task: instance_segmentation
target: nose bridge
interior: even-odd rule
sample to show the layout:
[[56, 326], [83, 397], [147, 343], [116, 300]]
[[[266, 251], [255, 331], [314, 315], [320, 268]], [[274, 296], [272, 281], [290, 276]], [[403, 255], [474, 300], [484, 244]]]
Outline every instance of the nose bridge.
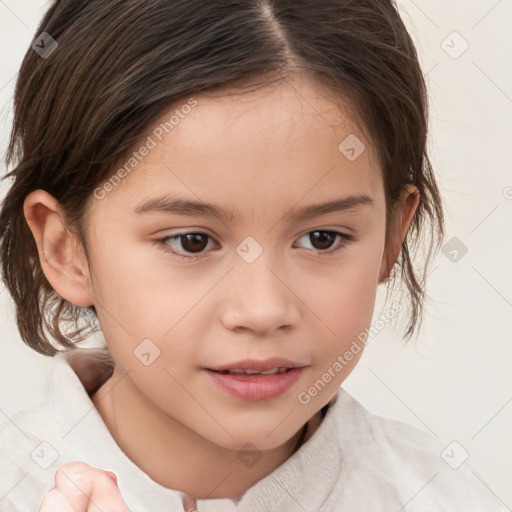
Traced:
[[257, 256], [255, 260], [250, 262], [243, 259], [237, 262], [235, 271], [237, 281], [242, 285], [242, 289], [247, 290], [249, 296], [259, 295], [261, 293], [267, 295], [276, 293], [281, 295], [283, 283], [278, 279], [276, 275], [279, 271], [278, 267], [276, 271], [275, 259], [272, 255], [270, 250], [267, 249]]
[[247, 290], [251, 292], [251, 296], [255, 293], [268, 293], [272, 291], [277, 291], [277, 278], [271, 270], [273, 267], [280, 266], [275, 264], [277, 251], [276, 248], [271, 248], [268, 236], [263, 245], [250, 235], [240, 243], [236, 249], [237, 255], [235, 267], [236, 277]]
[[286, 285], [286, 278], [280, 275], [283, 266], [277, 263], [277, 250], [266, 248], [252, 237], [248, 237], [236, 248], [237, 256], [230, 283], [231, 290], [224, 320], [229, 327], [242, 326], [256, 330], [270, 330], [285, 324], [290, 324], [296, 321], [296, 307], [293, 302], [293, 295]]

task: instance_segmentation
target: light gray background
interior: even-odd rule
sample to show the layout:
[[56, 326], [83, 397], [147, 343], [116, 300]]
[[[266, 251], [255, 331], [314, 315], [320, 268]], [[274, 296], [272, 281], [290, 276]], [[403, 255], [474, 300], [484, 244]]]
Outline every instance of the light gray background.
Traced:
[[[418, 343], [404, 347], [400, 340], [400, 330], [389, 326], [372, 339], [358, 366], [344, 386], [371, 411], [407, 422], [439, 437], [447, 445], [456, 440], [469, 454], [469, 460], [479, 477], [510, 508], [512, 504], [511, 470], [512, 450], [512, 342], [512, 175], [510, 166], [512, 149], [512, 71], [510, 61], [512, 14], [512, 0], [403, 0], [397, 3], [417, 45], [430, 90], [431, 108], [429, 148], [446, 206], [447, 232], [445, 244], [456, 236], [469, 250], [455, 263], [441, 252], [433, 264], [428, 290], [434, 305], [426, 310], [424, 328]], [[13, 306], [6, 290], [0, 287], [0, 422], [17, 410], [40, 397], [42, 380], [46, 377], [50, 360], [27, 348], [21, 341], [15, 325]], [[0, 140], [3, 153], [12, 120], [11, 98], [18, 69], [48, 2], [37, 0], [0, 0]], [[384, 288], [380, 289], [374, 318], [383, 310]], [[4, 182], [0, 194], [2, 198], [7, 187]]]

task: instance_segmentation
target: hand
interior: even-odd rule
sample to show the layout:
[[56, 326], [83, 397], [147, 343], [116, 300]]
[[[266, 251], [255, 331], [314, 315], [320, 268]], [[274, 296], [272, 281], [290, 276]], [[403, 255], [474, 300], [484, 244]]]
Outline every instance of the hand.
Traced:
[[130, 512], [121, 495], [117, 483], [117, 479], [114, 473], [95, 468], [84, 462], [77, 461], [66, 464], [57, 471], [55, 479], [56, 487], [50, 491], [44, 496], [39, 512]]

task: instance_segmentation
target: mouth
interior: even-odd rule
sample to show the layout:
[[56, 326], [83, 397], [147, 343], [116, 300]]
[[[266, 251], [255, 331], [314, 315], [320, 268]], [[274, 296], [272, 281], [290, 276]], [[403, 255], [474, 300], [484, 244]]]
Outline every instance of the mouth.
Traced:
[[226, 371], [226, 370], [238, 373], [257, 374], [270, 374], [281, 373], [289, 369], [291, 369], [305, 366], [304, 364], [284, 357], [275, 356], [264, 359], [245, 359], [236, 361], [226, 364], [208, 368], [209, 370], [221, 372]]
[[207, 370], [212, 371], [226, 375], [275, 375], [285, 373], [293, 368], [287, 367], [279, 367], [273, 368], [268, 370], [262, 371], [243, 369], [217, 370], [209, 369]]
[[271, 400], [280, 396], [290, 389], [295, 384], [302, 374], [305, 367], [277, 367], [263, 371], [240, 369], [219, 370], [205, 369], [206, 373], [212, 382], [222, 391], [227, 393], [232, 396], [245, 401], [258, 402]]

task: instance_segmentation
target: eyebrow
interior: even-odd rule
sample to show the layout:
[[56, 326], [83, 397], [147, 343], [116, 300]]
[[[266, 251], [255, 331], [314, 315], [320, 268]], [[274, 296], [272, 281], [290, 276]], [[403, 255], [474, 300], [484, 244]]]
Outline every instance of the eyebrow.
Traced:
[[[146, 201], [136, 206], [133, 212], [138, 215], [142, 215], [156, 212], [187, 216], [198, 216], [203, 217], [214, 216], [226, 222], [231, 222], [237, 218], [241, 218], [241, 212], [236, 209], [228, 209], [206, 202], [192, 200], [164, 195]], [[363, 194], [358, 194], [336, 199], [321, 203], [312, 205], [308, 205], [299, 209], [291, 209], [283, 216], [288, 220], [300, 221], [329, 213], [343, 211], [353, 209], [362, 206], [374, 207], [374, 202], [370, 196]]]

